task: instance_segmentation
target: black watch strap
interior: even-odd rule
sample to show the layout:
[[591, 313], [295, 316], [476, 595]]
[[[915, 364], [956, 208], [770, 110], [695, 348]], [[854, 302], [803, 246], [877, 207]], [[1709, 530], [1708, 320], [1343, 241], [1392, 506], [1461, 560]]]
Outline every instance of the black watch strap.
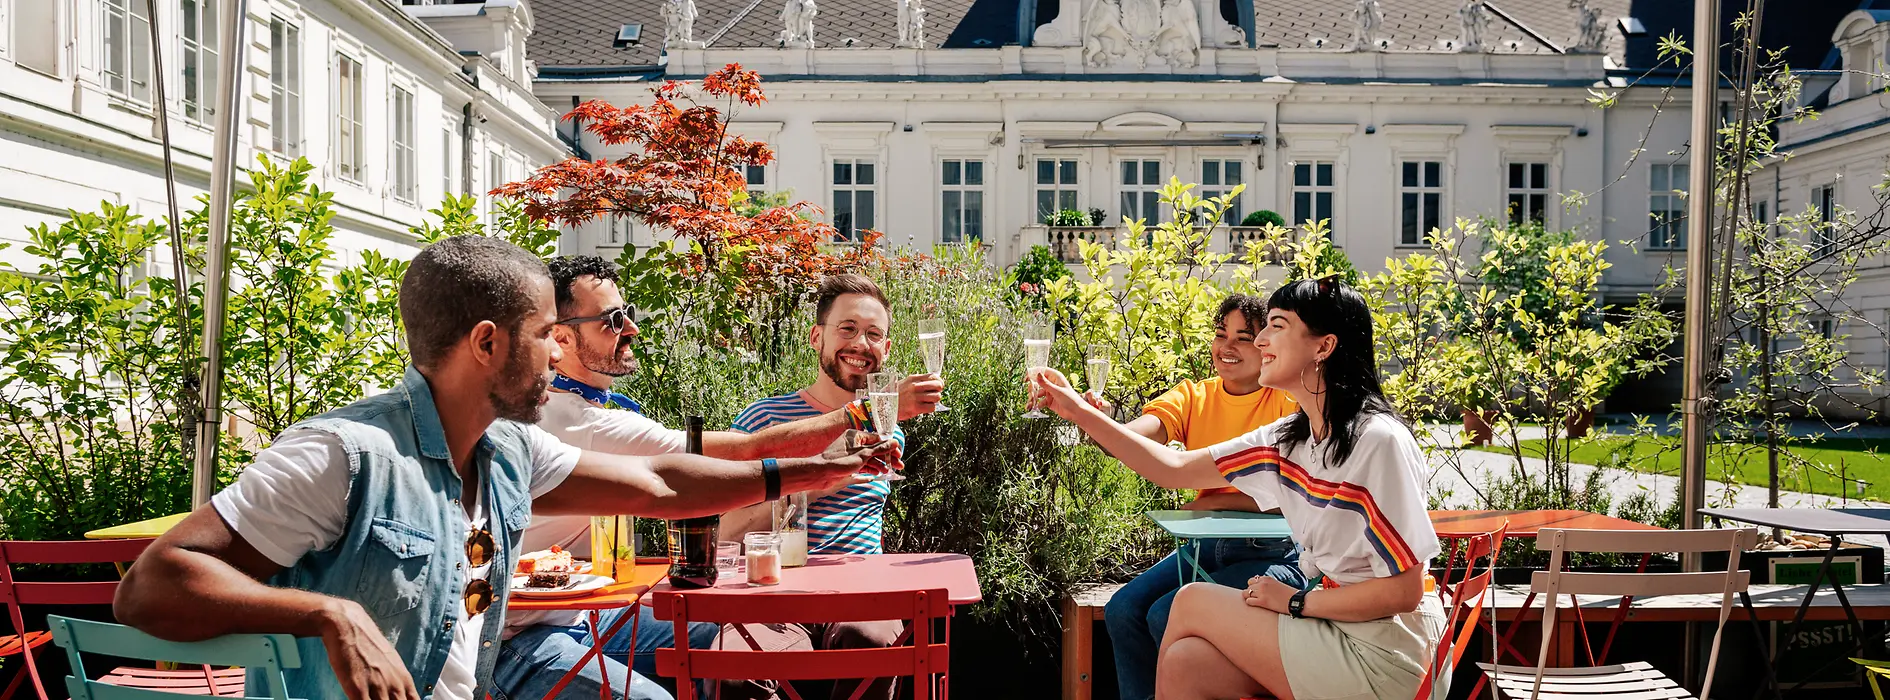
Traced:
[[1289, 600], [1288, 605], [1288, 612], [1294, 618], [1304, 618], [1304, 607], [1306, 598], [1310, 589], [1301, 589], [1294, 594]]
[[765, 497], [764, 502], [778, 500], [781, 495], [781, 480], [778, 461], [772, 458], [761, 459], [765, 485]]

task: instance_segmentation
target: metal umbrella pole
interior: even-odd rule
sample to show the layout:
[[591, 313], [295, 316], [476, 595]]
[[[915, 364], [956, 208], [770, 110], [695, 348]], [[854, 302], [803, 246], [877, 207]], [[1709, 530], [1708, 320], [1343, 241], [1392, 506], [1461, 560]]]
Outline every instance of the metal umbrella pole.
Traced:
[[209, 227], [206, 259], [199, 415], [196, 433], [192, 490], [193, 508], [207, 503], [214, 491], [222, 415], [221, 399], [223, 370], [221, 342], [225, 323], [228, 284], [229, 232], [240, 119], [242, 68], [240, 58], [247, 52], [242, 36], [247, 21], [246, 10], [247, 0], [206, 0], [220, 3], [219, 45], [225, 49], [219, 53], [219, 79], [217, 83], [209, 206]]
[[[177, 318], [177, 339], [180, 349], [188, 347], [191, 337], [188, 307], [188, 274], [176, 186], [176, 177], [170, 133], [164, 64], [161, 50], [152, 50], [153, 110], [161, 145], [168, 218], [167, 229], [172, 250], [172, 265], [176, 299], [174, 304]], [[195, 404], [198, 385], [190, 383], [179, 389], [179, 408], [182, 420], [194, 426], [198, 416]], [[156, 0], [146, 0], [147, 18], [152, 47], [163, 47]], [[194, 454], [194, 436], [182, 445], [187, 456]]]
[[[1683, 423], [1682, 522], [1686, 529], [1700, 529], [1703, 509], [1709, 402], [1707, 376], [1712, 348], [1711, 270], [1712, 218], [1716, 202], [1714, 170], [1717, 140], [1719, 32], [1719, 0], [1694, 0], [1695, 17], [1692, 40], [1691, 123], [1687, 201], [1687, 250], [1685, 279], [1684, 374], [1681, 410]], [[1692, 684], [1700, 673], [1695, 652], [1700, 642], [1698, 625], [1685, 625], [1685, 678]], [[1698, 553], [1683, 554], [1682, 571], [1700, 571], [1702, 559]]]

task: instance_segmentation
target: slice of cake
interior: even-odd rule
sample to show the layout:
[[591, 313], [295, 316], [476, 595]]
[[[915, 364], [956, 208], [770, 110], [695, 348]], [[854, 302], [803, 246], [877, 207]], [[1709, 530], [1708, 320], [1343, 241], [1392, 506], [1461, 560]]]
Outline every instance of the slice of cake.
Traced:
[[555, 588], [567, 585], [575, 568], [575, 562], [569, 553], [554, 545], [550, 549], [531, 552], [521, 556], [517, 566], [517, 572], [528, 577], [526, 586], [530, 588]]

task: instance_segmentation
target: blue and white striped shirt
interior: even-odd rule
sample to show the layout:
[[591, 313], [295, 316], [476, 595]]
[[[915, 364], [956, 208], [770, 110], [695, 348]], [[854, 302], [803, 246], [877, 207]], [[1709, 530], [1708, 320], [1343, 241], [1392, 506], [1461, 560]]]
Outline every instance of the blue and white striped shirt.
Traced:
[[[877, 481], [847, 486], [811, 502], [808, 508], [809, 547], [812, 554], [878, 554], [882, 552], [883, 518], [885, 505], [891, 490], [889, 482]], [[760, 400], [746, 407], [733, 422], [731, 430], [752, 434], [776, 424], [820, 416], [832, 410], [817, 407], [804, 391]], [[894, 436], [903, 443], [902, 436]]]

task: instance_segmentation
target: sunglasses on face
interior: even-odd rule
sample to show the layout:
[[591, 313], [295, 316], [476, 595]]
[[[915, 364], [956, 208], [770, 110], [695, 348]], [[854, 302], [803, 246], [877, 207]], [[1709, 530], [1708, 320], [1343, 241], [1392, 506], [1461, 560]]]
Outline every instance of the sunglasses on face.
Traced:
[[621, 334], [626, 326], [632, 322], [631, 316], [632, 312], [624, 307], [619, 307], [607, 311], [600, 315], [567, 319], [559, 321], [559, 325], [577, 325], [590, 322], [601, 321], [609, 332], [615, 334]]
[[[463, 600], [468, 617], [479, 615], [490, 607], [494, 598], [494, 591], [489, 579], [493, 574], [489, 569], [486, 577], [469, 581], [464, 591]], [[494, 541], [491, 533], [483, 528], [471, 532], [466, 542], [466, 553], [469, 567], [477, 567], [485, 565], [492, 560], [494, 552]]]

